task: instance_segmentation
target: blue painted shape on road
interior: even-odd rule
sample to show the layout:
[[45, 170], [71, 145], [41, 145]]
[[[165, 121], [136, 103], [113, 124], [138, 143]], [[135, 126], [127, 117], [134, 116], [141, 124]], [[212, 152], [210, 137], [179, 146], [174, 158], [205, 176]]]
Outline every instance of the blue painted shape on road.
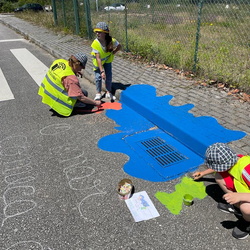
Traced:
[[[174, 96], [169, 96], [157, 97], [155, 88], [148, 85], [134, 85], [122, 92], [121, 96], [122, 110], [109, 110], [106, 112], [107, 116], [115, 121], [119, 126], [120, 133], [109, 135], [100, 139], [98, 145], [101, 149], [116, 152], [120, 152], [126, 154], [130, 157], [129, 161], [124, 165], [124, 171], [130, 175], [139, 178], [151, 181], [159, 182], [174, 179], [187, 172], [194, 171], [204, 160], [205, 151], [208, 146], [216, 142], [221, 142], [226, 143], [231, 141], [240, 139], [245, 136], [245, 132], [228, 130], [219, 124], [215, 118], [205, 116], [201, 117], [197, 117], [187, 112], [195, 105], [191, 104], [176, 107], [169, 104], [169, 102]], [[143, 146], [148, 143], [153, 144], [156, 142], [155, 146], [150, 145], [149, 148]]]

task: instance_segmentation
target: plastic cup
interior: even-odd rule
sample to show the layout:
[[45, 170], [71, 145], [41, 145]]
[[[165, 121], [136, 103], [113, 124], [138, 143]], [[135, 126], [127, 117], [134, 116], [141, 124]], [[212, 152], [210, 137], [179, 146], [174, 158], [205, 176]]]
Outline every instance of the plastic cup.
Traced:
[[129, 179], [124, 179], [120, 181], [118, 185], [118, 189], [117, 191], [119, 195], [119, 197], [121, 200], [125, 200], [129, 199], [132, 195], [133, 185], [131, 180]]
[[185, 194], [183, 198], [183, 201], [184, 205], [189, 206], [191, 206], [193, 203], [193, 196], [189, 194]]

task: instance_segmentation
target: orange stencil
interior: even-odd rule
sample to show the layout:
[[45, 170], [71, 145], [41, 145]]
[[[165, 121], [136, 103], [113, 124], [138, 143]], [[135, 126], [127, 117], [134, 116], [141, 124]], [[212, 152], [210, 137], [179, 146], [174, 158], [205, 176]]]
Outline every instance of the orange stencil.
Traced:
[[95, 113], [99, 113], [103, 111], [108, 109], [119, 110], [122, 108], [121, 105], [121, 103], [117, 102], [112, 102], [114, 103], [110, 102], [104, 102], [106, 103], [102, 103], [99, 109], [100, 110], [95, 111]]
[[117, 102], [112, 102], [114, 103], [110, 102], [106, 102], [102, 104], [101, 107], [103, 109], [110, 109], [119, 110], [123, 107], [121, 107], [121, 103]]

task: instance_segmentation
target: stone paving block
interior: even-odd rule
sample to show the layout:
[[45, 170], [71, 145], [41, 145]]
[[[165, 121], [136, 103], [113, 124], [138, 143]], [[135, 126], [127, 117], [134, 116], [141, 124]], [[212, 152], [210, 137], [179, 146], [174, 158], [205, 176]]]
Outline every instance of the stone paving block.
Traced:
[[238, 124], [237, 127], [239, 129], [249, 134], [250, 134], [250, 127], [244, 124]]

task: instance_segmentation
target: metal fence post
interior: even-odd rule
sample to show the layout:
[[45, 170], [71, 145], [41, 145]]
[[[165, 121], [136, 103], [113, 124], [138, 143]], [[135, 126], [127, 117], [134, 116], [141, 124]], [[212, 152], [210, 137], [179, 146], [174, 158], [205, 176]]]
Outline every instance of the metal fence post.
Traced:
[[200, 31], [201, 19], [202, 13], [203, 1], [205, 0], [200, 0], [198, 4], [198, 11], [197, 24], [196, 39], [195, 46], [194, 59], [193, 72], [196, 72], [197, 68], [198, 58], [198, 49], [199, 45]]
[[96, 0], [96, 10], [98, 13], [99, 9], [98, 4], [98, 0]]
[[92, 39], [93, 38], [93, 34], [91, 20], [90, 8], [90, 4], [89, 0], [85, 0], [84, 3], [86, 18], [86, 23], [87, 31], [88, 39]]
[[128, 52], [129, 51], [128, 44], [128, 25], [127, 20], [128, 22], [127, 17], [127, 0], [125, 2], [125, 33], [126, 47], [125, 51]]
[[64, 27], [67, 27], [66, 11], [65, 6], [65, 0], [62, 0], [62, 5], [63, 19]]
[[80, 27], [79, 21], [80, 23], [79, 15], [78, 6], [78, 2], [77, 0], [73, 0], [74, 11], [75, 21], [75, 31], [77, 35], [78, 35], [80, 31], [79, 27]]
[[53, 11], [54, 23], [57, 27], [58, 24], [57, 14], [56, 5], [56, 0], [52, 0], [52, 7]]

